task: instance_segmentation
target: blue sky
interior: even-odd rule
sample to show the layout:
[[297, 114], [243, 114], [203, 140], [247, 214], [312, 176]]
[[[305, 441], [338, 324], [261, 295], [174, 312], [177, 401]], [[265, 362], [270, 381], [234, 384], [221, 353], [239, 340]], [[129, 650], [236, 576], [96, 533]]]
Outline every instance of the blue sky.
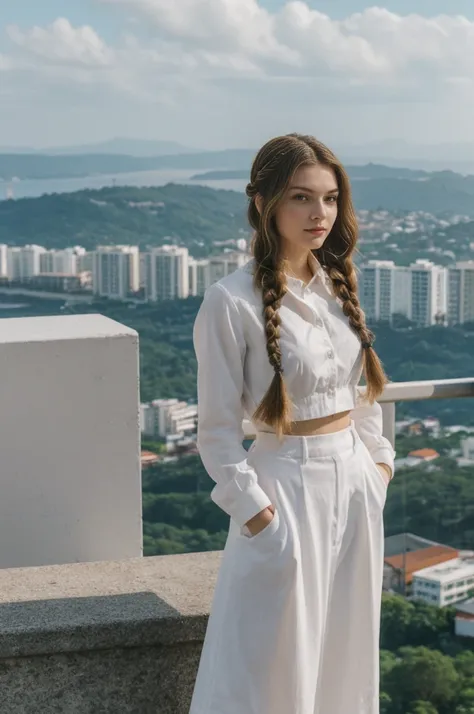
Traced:
[[[394, 147], [404, 143], [473, 142], [474, 75], [474, 0], [379, 0], [376, 4], [358, 0], [307, 0], [296, 5], [280, 0], [18, 0], [0, 3], [0, 145], [49, 145], [93, 142], [119, 135], [176, 140], [202, 147], [253, 146], [270, 134], [295, 130], [316, 133], [330, 143], [348, 145], [378, 142]], [[314, 9], [328, 16], [329, 20], [313, 13]]]
[[[58, 0], [15, 0], [8, 2], [0, 3], [0, 27], [11, 23], [23, 25], [46, 24], [61, 16], [66, 16], [72, 23], [93, 25], [105, 36], [109, 37], [119, 33], [123, 25], [120, 13], [111, 12], [110, 8], [102, 7], [93, 0]], [[308, 0], [307, 4], [311, 7], [327, 14], [336, 19], [340, 19], [371, 6], [378, 5], [399, 14], [418, 13], [429, 18], [438, 14], [462, 15], [474, 20], [474, 0], [384, 0], [377, 2], [366, 2], [366, 0]], [[285, 0], [261, 0], [260, 4], [271, 10], [275, 10], [285, 5]]]

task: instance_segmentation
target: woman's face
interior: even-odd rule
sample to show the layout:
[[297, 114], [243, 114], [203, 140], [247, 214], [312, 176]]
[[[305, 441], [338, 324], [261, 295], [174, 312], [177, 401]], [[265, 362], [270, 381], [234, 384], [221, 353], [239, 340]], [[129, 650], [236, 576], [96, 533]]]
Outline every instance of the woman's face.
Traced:
[[284, 242], [286, 252], [293, 252], [298, 249], [311, 250], [321, 248], [329, 234], [337, 217], [339, 191], [336, 176], [333, 170], [328, 166], [316, 164], [300, 167], [292, 179], [290, 185], [278, 206], [275, 215], [278, 232]]

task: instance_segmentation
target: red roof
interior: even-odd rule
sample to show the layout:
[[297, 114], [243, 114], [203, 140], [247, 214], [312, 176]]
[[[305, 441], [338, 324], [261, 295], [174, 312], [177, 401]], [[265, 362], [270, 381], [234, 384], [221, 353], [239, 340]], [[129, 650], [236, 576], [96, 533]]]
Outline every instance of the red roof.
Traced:
[[433, 449], [429, 448], [423, 448], [417, 450], [411, 451], [407, 456], [420, 458], [425, 459], [431, 459], [436, 458], [440, 456], [438, 452]]
[[385, 563], [396, 570], [403, 570], [403, 563], [405, 557], [405, 575], [406, 583], [412, 582], [413, 573], [419, 570], [442, 563], [446, 562], [459, 556], [459, 551], [448, 546], [432, 546], [427, 548], [414, 551], [405, 554], [401, 554], [385, 558]]

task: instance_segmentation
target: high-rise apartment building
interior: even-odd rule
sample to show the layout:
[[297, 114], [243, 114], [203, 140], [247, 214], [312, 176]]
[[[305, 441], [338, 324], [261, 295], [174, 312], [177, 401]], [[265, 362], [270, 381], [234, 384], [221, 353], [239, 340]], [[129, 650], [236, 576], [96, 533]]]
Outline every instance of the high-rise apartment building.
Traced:
[[187, 248], [170, 245], [165, 245], [151, 250], [146, 254], [145, 267], [145, 296], [147, 300], [155, 301], [185, 298], [189, 296], [189, 272], [188, 268], [189, 254]]
[[371, 260], [361, 267], [361, 276], [359, 281], [360, 287], [360, 300], [368, 321], [376, 321], [383, 320], [390, 321], [394, 310], [394, 284], [396, 267], [393, 261]]
[[37, 245], [27, 245], [19, 247], [7, 247], [7, 276], [9, 280], [25, 280], [40, 273], [40, 257], [47, 251], [44, 247]]
[[361, 304], [365, 312], [368, 321], [392, 321], [393, 315], [397, 313], [408, 316], [411, 306], [410, 294], [411, 290], [411, 275], [407, 268], [396, 266], [393, 261], [371, 260], [361, 266], [361, 272], [359, 280], [359, 289]]
[[5, 244], [0, 244], [0, 278], [6, 278], [8, 275], [8, 265], [7, 261], [8, 251], [8, 246]]
[[229, 252], [209, 258], [210, 268], [210, 278], [211, 284], [230, 274], [247, 263], [251, 256], [247, 253], [235, 252]]
[[447, 268], [433, 264], [430, 260], [420, 259], [409, 267], [411, 274], [411, 310], [410, 319], [417, 325], [421, 327], [437, 324], [445, 324], [447, 320], [447, 281], [448, 273]]
[[452, 268], [448, 268], [448, 323], [452, 325], [455, 324], [462, 324], [468, 322], [474, 322], [474, 261], [466, 261], [464, 262], [459, 262]]
[[[418, 260], [408, 267], [396, 266], [393, 261], [371, 260], [361, 267], [361, 274], [359, 285], [361, 304], [369, 321], [392, 321], [394, 313], [404, 315], [419, 326], [427, 326], [438, 323], [445, 324], [447, 319], [448, 305], [448, 272], [446, 268], [434, 264], [427, 260]], [[453, 288], [453, 304], [455, 300]]]
[[197, 259], [189, 258], [188, 266], [189, 270], [189, 294], [195, 296], [199, 295], [202, 296], [211, 283], [210, 276], [210, 261], [207, 259]]
[[75, 275], [81, 272], [79, 268], [79, 258], [85, 256], [86, 252], [84, 248], [77, 246], [71, 248], [67, 248], [63, 250], [46, 250], [40, 257], [40, 273]]
[[181, 401], [175, 398], [168, 399], [155, 399], [151, 403], [141, 404], [140, 411], [140, 418], [141, 432], [146, 436], [153, 438], [163, 438], [171, 434], [177, 434], [194, 433], [196, 429], [197, 411], [197, 405]]
[[97, 295], [114, 299], [126, 299], [139, 290], [139, 250], [137, 246], [99, 246], [96, 250], [93, 257], [93, 292]]

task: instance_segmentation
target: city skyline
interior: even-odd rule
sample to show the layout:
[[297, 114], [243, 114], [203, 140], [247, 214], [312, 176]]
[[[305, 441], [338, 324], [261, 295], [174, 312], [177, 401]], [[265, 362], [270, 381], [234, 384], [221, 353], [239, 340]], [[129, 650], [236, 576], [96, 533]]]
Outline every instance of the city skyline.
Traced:
[[336, 148], [382, 141], [396, 153], [400, 142], [430, 144], [472, 141], [470, 117], [474, 103], [472, 64], [474, 56], [474, 7], [465, 0], [453, 0], [446, 15], [441, 0], [385, 0], [379, 8], [363, 0], [288, 2], [278, 0], [186, 0], [185, 6], [156, 0], [72, 0], [66, 10], [60, 0], [48, 0], [40, 5], [27, 0], [0, 9], [0, 98], [3, 107], [0, 122], [0, 146], [51, 146], [87, 143], [120, 136], [177, 141], [195, 148], [255, 147], [271, 135], [295, 130], [314, 133]]

